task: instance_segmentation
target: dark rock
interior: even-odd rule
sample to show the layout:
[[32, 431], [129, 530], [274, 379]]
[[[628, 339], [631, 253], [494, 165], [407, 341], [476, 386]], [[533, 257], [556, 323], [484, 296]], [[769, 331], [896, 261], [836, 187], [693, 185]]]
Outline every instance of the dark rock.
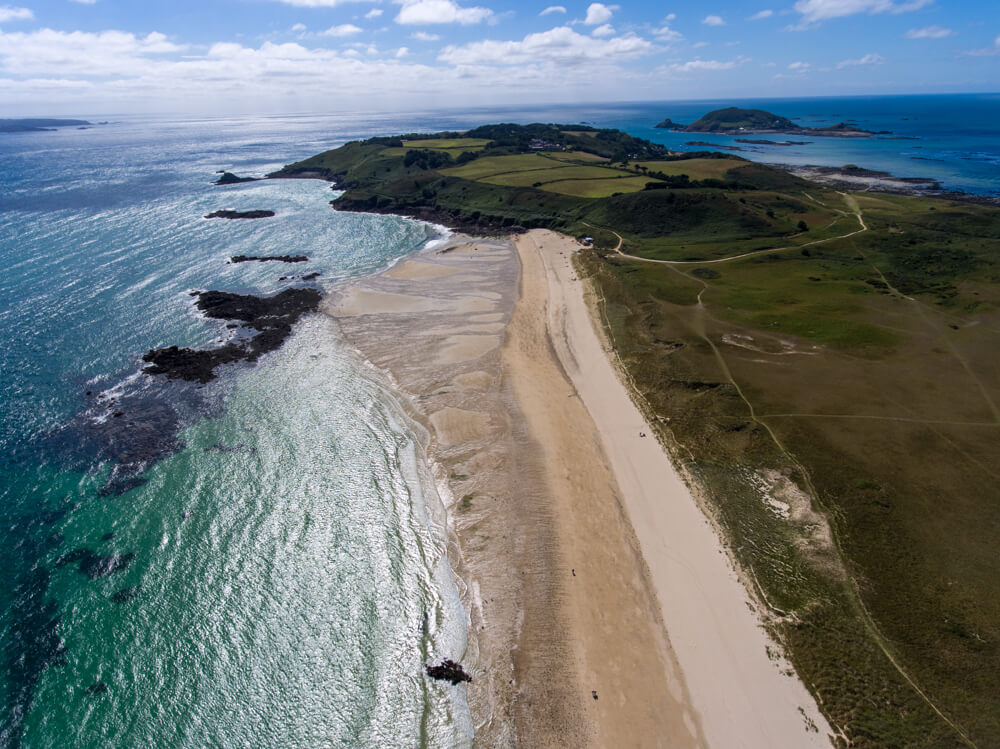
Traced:
[[275, 212], [268, 210], [255, 210], [247, 211], [225, 210], [218, 210], [205, 216], [206, 219], [216, 218], [233, 219], [255, 219], [266, 218], [275, 216]]
[[86, 688], [86, 694], [89, 696], [99, 696], [109, 692], [109, 687], [105, 682], [101, 681], [93, 684]]
[[301, 278], [301, 280], [306, 281], [315, 280], [313, 279], [317, 278], [322, 275], [319, 271], [304, 275]]
[[254, 261], [259, 262], [278, 261], [276, 262], [294, 263], [307, 262], [309, 258], [303, 255], [297, 255], [293, 256], [289, 255], [275, 256], [254, 256], [238, 255], [230, 258], [230, 263], [235, 264]]
[[141, 587], [137, 585], [125, 587], [120, 589], [113, 594], [110, 599], [113, 603], [120, 604], [125, 603], [139, 596], [141, 592]]
[[687, 126], [682, 124], [673, 122], [670, 118], [667, 118], [662, 121], [653, 127], [661, 129], [680, 130], [684, 130]]
[[218, 365], [243, 361], [255, 361], [262, 355], [278, 348], [291, 333], [292, 327], [303, 314], [316, 310], [322, 297], [318, 289], [289, 289], [271, 297], [261, 297], [217, 291], [200, 292], [196, 306], [208, 317], [215, 319], [235, 320], [256, 331], [256, 335], [244, 342], [228, 344], [219, 348], [198, 350], [173, 346], [149, 351], [142, 359], [152, 365], [143, 371], [152, 375], [165, 374], [170, 379], [178, 379], [206, 383], [215, 378], [214, 370]]
[[101, 542], [108, 542], [114, 539], [117, 533], [114, 532], [108, 532], [101, 537]]
[[460, 664], [449, 659], [444, 659], [439, 665], [435, 666], [429, 665], [425, 666], [426, 673], [433, 678], [439, 680], [449, 681], [454, 685], [464, 682], [472, 682], [471, 676], [466, 673]]
[[249, 177], [240, 177], [230, 172], [221, 172], [221, 176], [212, 184], [219, 185], [224, 185], [237, 184], [256, 181], [259, 181], [259, 178]]

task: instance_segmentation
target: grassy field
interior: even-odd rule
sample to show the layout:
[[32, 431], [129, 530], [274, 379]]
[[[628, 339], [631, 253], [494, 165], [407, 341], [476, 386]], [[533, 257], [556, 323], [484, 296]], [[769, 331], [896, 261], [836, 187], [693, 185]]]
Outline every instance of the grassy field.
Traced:
[[544, 185], [549, 182], [570, 179], [578, 179], [582, 180], [618, 178], [631, 176], [628, 172], [597, 166], [567, 165], [561, 162], [544, 159], [548, 164], [544, 168], [492, 175], [480, 178], [480, 181], [496, 184], [523, 187]]
[[724, 179], [728, 171], [745, 164], [743, 160], [719, 158], [697, 158], [677, 161], [649, 161], [637, 162], [639, 166], [645, 167], [651, 171], [658, 171], [668, 175], [688, 175], [692, 180], [713, 179]]
[[552, 169], [562, 166], [538, 154], [517, 154], [519, 155], [487, 156], [457, 167], [441, 169], [440, 174], [472, 180], [479, 180], [499, 174], [506, 174], [519, 171]]
[[403, 140], [403, 146], [407, 148], [437, 149], [452, 150], [462, 150], [473, 151], [480, 150], [490, 142], [486, 139], [466, 138], [451, 138], [447, 139], [430, 139], [408, 140]]
[[635, 176], [634, 172], [593, 165], [567, 165], [568, 158], [553, 158], [548, 154], [528, 154], [481, 158], [459, 167], [440, 170], [442, 174], [508, 187], [531, 187], [560, 194], [588, 198], [603, 198], [619, 193], [640, 192], [654, 178]]
[[1000, 511], [1000, 261], [995, 251], [1000, 233], [1000, 211], [939, 201], [861, 194], [844, 198], [815, 191], [814, 196], [862, 211], [870, 230], [838, 241], [710, 264], [654, 264], [597, 252], [583, 254], [584, 270], [601, 288], [603, 316], [616, 348], [665, 440], [707, 490], [711, 508], [728, 532], [733, 551], [757, 582], [773, 616], [770, 625], [833, 723], [856, 747], [998, 746], [1000, 731]]
[[618, 178], [590, 179], [575, 179], [555, 181], [544, 183], [540, 189], [561, 194], [589, 198], [600, 198], [609, 197], [619, 194], [638, 192], [644, 189], [646, 184], [655, 180], [645, 177], [626, 176]]
[[546, 158], [554, 159], [562, 161], [585, 162], [601, 163], [610, 161], [607, 157], [597, 155], [582, 151], [551, 151], [544, 154]]

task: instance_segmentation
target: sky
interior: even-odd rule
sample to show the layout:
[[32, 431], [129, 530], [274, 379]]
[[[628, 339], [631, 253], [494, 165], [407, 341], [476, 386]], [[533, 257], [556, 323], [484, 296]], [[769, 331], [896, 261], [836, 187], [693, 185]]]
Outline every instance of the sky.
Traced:
[[706, 0], [679, 2], [632, 0], [603, 3], [513, 0], [24, 0], [9, 5], [0, 0], [0, 117], [108, 112], [249, 113], [424, 110], [434, 108], [699, 99], [975, 92], [1000, 92], [1000, 0]]

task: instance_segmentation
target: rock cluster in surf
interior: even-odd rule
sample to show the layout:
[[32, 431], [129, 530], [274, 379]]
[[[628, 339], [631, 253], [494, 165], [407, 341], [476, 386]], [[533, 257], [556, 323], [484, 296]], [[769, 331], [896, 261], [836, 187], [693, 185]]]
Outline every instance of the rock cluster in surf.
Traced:
[[216, 377], [214, 370], [220, 365], [242, 361], [254, 362], [263, 354], [277, 349], [292, 332], [292, 327], [304, 313], [317, 310], [321, 299], [320, 290], [311, 288], [285, 290], [269, 298], [218, 291], [199, 292], [196, 305], [208, 318], [238, 321], [246, 328], [257, 331], [252, 337], [232, 342], [218, 348], [206, 349], [180, 348], [176, 346], [150, 350], [142, 359], [151, 365], [143, 370], [149, 375], [165, 374], [169, 379], [180, 379], [207, 384]]

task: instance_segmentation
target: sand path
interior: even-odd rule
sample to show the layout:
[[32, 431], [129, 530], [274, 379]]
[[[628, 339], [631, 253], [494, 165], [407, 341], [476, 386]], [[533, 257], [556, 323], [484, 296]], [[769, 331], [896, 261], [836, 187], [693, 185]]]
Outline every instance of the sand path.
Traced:
[[540, 229], [522, 236], [517, 243], [527, 279], [541, 260], [547, 284], [546, 320], [549, 338], [562, 366], [597, 428], [599, 441], [616, 479], [626, 513], [636, 534], [669, 639], [705, 740], [711, 747], [792, 747], [829, 746], [830, 729], [800, 679], [788, 674], [788, 662], [770, 660], [768, 648], [777, 649], [763, 629], [745, 588], [737, 577], [716, 534], [623, 385], [592, 322], [582, 286], [572, 265], [571, 254], [579, 246], [571, 239]]

